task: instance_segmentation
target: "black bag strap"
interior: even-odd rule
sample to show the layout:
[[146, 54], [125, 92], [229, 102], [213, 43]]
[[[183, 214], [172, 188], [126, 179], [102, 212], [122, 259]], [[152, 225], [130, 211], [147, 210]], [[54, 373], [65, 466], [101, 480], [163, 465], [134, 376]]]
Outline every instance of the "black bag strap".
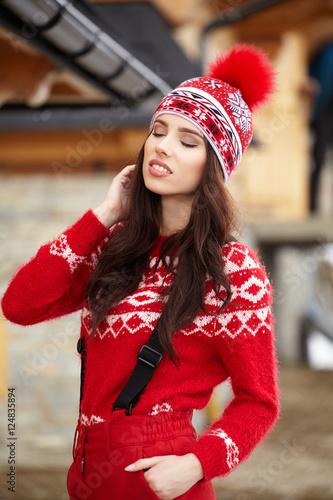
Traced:
[[131, 415], [132, 408], [137, 404], [140, 397], [150, 379], [151, 379], [156, 368], [162, 359], [164, 350], [159, 341], [157, 323], [147, 343], [142, 346], [137, 356], [138, 361], [125, 386], [117, 398], [112, 407], [112, 412], [117, 407], [122, 408], [127, 410], [129, 415]]
[[[112, 412], [117, 408], [127, 409], [129, 415], [131, 415], [132, 409], [138, 402], [139, 399], [146, 386], [153, 375], [154, 371], [160, 362], [163, 356], [164, 350], [160, 343], [158, 335], [157, 323], [154, 328], [150, 337], [146, 344], [142, 346], [137, 356], [138, 360], [125, 386], [112, 406]], [[78, 342], [78, 350], [81, 354], [81, 376], [80, 399], [80, 410], [83, 393], [83, 389], [85, 362], [85, 356], [84, 339], [80, 338]]]
[[81, 362], [80, 383], [80, 398], [79, 413], [81, 416], [81, 405], [83, 397], [83, 389], [85, 374], [86, 354], [86, 348], [83, 336], [78, 339], [77, 346], [77, 351], [81, 356]]

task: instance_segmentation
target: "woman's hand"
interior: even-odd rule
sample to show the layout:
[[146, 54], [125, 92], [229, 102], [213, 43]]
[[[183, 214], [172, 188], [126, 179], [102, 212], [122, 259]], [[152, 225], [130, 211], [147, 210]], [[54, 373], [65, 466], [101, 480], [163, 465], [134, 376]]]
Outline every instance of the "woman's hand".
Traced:
[[129, 165], [123, 169], [114, 177], [105, 197], [105, 198], [101, 205], [100, 205], [92, 211], [106, 227], [110, 227], [120, 220], [125, 220], [128, 218], [129, 202], [129, 190], [134, 176], [134, 172], [136, 165]]
[[172, 455], [158, 456], [150, 458], [146, 458], [140, 459], [124, 469], [131, 472], [149, 468], [144, 474], [146, 480], [153, 491], [161, 500], [172, 500], [185, 493], [195, 484], [204, 477], [202, 466], [198, 458], [192, 453], [180, 456]]

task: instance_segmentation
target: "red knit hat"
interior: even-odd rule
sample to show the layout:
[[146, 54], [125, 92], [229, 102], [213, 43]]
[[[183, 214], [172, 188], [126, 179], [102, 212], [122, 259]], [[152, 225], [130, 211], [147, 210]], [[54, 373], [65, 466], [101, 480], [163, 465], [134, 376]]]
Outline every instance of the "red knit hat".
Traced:
[[245, 150], [250, 143], [253, 133], [252, 117], [251, 112], [255, 111], [260, 105], [268, 101], [275, 90], [275, 72], [266, 54], [255, 46], [242, 44], [236, 44], [229, 53], [218, 56], [209, 66], [205, 76], [191, 79], [184, 82], [167, 95], [163, 99], [153, 115], [150, 126], [150, 132], [157, 116], [165, 113], [178, 114], [192, 122], [200, 129], [210, 143], [218, 158], [226, 182], [237, 167]]

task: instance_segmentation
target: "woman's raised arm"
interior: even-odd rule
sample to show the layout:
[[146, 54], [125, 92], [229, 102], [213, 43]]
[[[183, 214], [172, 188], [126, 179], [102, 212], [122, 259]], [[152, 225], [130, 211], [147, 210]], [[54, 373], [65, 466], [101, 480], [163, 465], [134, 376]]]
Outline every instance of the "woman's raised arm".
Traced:
[[37, 254], [22, 266], [18, 270], [11, 280], [1, 302], [3, 313], [8, 320], [21, 325], [30, 325], [71, 313], [81, 308], [85, 298], [85, 291], [89, 278], [99, 254], [111, 231], [101, 223], [90, 209], [74, 224], [68, 228], [57, 238], [45, 244], [38, 250]]
[[57, 238], [47, 243], [41, 247], [35, 256], [22, 266], [18, 270], [11, 280], [1, 302], [3, 313], [8, 320], [21, 325], [30, 325], [71, 313], [82, 308], [84, 304], [87, 284], [90, 276], [97, 262], [102, 249], [119, 221], [128, 219], [128, 194], [135, 165], [131, 165], [124, 168], [120, 173], [115, 176], [101, 205], [93, 210], [89, 210], [74, 224], [68, 228]]

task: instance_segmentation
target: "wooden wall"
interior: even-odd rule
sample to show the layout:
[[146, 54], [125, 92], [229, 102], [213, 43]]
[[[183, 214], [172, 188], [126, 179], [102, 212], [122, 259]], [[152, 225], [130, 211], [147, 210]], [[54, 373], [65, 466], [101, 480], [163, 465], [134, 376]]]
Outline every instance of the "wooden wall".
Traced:
[[147, 128], [131, 128], [124, 130], [113, 130], [109, 132], [102, 132], [100, 128], [90, 129], [84, 128], [80, 130], [61, 130], [6, 132], [0, 134], [0, 173], [9, 174], [22, 173], [31, 174], [38, 173], [62, 175], [77, 174], [81, 172], [110, 171], [118, 170], [127, 164], [133, 163], [148, 133]]
[[248, 219], [255, 221], [263, 219], [276, 220], [289, 220], [305, 218], [309, 213], [310, 143], [309, 126], [310, 108], [308, 100], [301, 90], [307, 82], [307, 42], [303, 33], [295, 31], [283, 33], [277, 47], [270, 41], [258, 40], [257, 44], [267, 51], [274, 53], [273, 61], [278, 75], [278, 91], [272, 102], [263, 107], [261, 111], [253, 116], [255, 145], [248, 148], [236, 174], [230, 181], [230, 187], [237, 198], [241, 200], [244, 208], [244, 216]]

